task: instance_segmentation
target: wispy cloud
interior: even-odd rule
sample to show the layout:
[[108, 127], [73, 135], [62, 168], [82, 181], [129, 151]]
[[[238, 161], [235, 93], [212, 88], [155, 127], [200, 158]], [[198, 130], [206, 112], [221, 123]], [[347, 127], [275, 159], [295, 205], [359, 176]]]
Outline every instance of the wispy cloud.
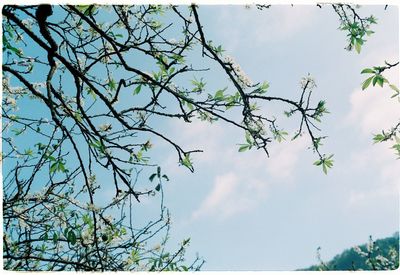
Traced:
[[306, 148], [307, 142], [305, 138], [300, 138], [293, 142], [289, 142], [278, 144], [276, 143], [271, 146], [270, 152], [273, 157], [268, 159], [263, 152], [239, 153], [231, 148], [226, 148], [220, 154], [225, 156], [223, 163], [218, 163], [218, 160], [213, 160], [216, 166], [222, 165], [225, 167], [230, 167], [230, 171], [215, 177], [213, 185], [210, 191], [196, 210], [192, 213], [192, 219], [196, 219], [205, 216], [215, 216], [222, 219], [246, 212], [256, 207], [266, 199], [276, 181], [290, 182], [295, 175], [295, 169], [299, 162], [300, 152]]
[[[352, 153], [349, 159], [349, 166], [359, 171], [367, 171], [374, 168], [377, 172], [377, 182], [372, 182], [360, 186], [355, 185], [349, 191], [348, 201], [351, 206], [371, 203], [380, 198], [391, 196], [398, 196], [400, 185], [399, 179], [400, 163], [396, 159], [394, 152], [390, 147], [390, 143], [372, 144], [373, 134], [388, 129], [397, 123], [400, 116], [400, 105], [397, 99], [390, 98], [394, 92], [385, 84], [383, 88], [379, 86], [373, 87], [372, 86], [363, 91], [359, 88], [354, 90], [349, 97], [351, 108], [343, 123], [347, 126], [357, 130], [362, 135], [361, 139], [371, 140], [370, 145]], [[373, 52], [366, 57], [363, 63], [365, 67], [383, 65], [384, 60], [398, 60], [398, 54], [391, 51], [390, 48], [383, 47]], [[392, 84], [399, 85], [399, 70], [397, 67], [384, 72], [384, 75]], [[366, 79], [370, 75], [364, 75]]]
[[266, 194], [264, 186], [265, 186], [261, 181], [245, 177], [244, 177], [233, 172], [230, 172], [216, 177], [214, 183], [213, 188], [197, 210], [193, 212], [192, 219], [197, 219], [204, 216], [216, 216], [219, 218], [224, 219], [236, 214], [244, 212], [255, 206]]
[[399, 177], [400, 163], [396, 158], [394, 151], [390, 149], [388, 144], [371, 144], [371, 146], [366, 147], [359, 151], [354, 152], [349, 159], [349, 166], [351, 166], [354, 171], [367, 171], [371, 170], [376, 171], [376, 180], [364, 180], [362, 184], [353, 184], [348, 193], [348, 201], [349, 205], [364, 204], [372, 203], [380, 198], [394, 197], [398, 198], [400, 187]]
[[267, 167], [269, 174], [276, 178], [281, 179], [292, 179], [294, 175], [294, 170], [298, 164], [299, 160], [300, 153], [306, 150], [308, 143], [307, 137], [303, 136], [291, 142], [279, 143], [274, 144], [271, 149], [271, 153], [272, 159], [268, 159]]
[[[351, 110], [346, 118], [347, 122], [345, 122], [359, 129], [361, 129], [364, 134], [369, 135], [392, 126], [396, 123], [400, 116], [400, 105], [397, 99], [391, 99], [390, 97], [394, 92], [385, 84], [384, 88], [377, 86], [369, 88], [364, 91], [357, 89], [351, 94], [350, 98]], [[398, 69], [393, 69], [386, 74], [387, 78], [394, 83], [398, 85], [398, 76], [399, 72]]]

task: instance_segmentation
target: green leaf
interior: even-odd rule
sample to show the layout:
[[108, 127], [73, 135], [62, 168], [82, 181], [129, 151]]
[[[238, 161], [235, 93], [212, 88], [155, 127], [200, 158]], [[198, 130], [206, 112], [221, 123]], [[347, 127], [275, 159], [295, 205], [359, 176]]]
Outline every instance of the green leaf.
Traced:
[[224, 90], [218, 90], [215, 95], [214, 98], [216, 100], [220, 100], [224, 99]]
[[315, 161], [313, 164], [313, 165], [320, 166], [322, 164], [322, 160], [318, 159], [320, 160]]
[[77, 10], [81, 11], [79, 12], [85, 12], [88, 8], [89, 10], [90, 5], [78, 5], [76, 6], [75, 6]]
[[137, 86], [134, 91], [133, 94], [136, 95], [140, 93], [142, 86], [142, 84], [141, 84]]
[[58, 240], [58, 236], [56, 232], [54, 232], [53, 235], [53, 243], [56, 244]]
[[190, 108], [188, 109], [192, 111], [194, 108], [192, 104], [190, 102], [186, 101], [187, 107]]
[[251, 145], [245, 144], [241, 146], [240, 147], [238, 151], [239, 152], [243, 152], [247, 150], [249, 150], [250, 146]]
[[61, 161], [57, 163], [59, 164], [58, 165], [57, 170], [63, 172], [67, 171], [66, 170], [64, 165]]
[[371, 82], [374, 77], [375, 76], [372, 76], [368, 78], [363, 82], [362, 86], [362, 90], [364, 90], [369, 86]]
[[184, 158], [181, 160], [181, 164], [190, 169], [191, 170], [193, 170], [193, 168], [190, 158], [190, 154], [185, 154]]
[[249, 145], [253, 143], [252, 140], [252, 138], [249, 132], [247, 131], [246, 130], [245, 136], [246, 140]]
[[82, 217], [82, 219], [84, 223], [84, 224], [88, 224], [88, 225], [92, 223], [92, 221], [89, 215], [88, 214], [84, 214]]
[[326, 175], [327, 173], [327, 167], [324, 161], [322, 164], [323, 171]]
[[154, 174], [152, 174], [149, 178], [149, 179], [152, 183], [153, 180], [157, 175], [155, 172]]
[[64, 235], [67, 239], [68, 238], [68, 234], [69, 230], [67, 227], [64, 231]]
[[55, 173], [55, 172], [58, 168], [58, 162], [53, 163], [50, 167], [50, 170], [48, 171], [52, 174], [53, 173]]
[[168, 182], [169, 180], [168, 176], [164, 174], [162, 177], [166, 179]]
[[74, 7], [80, 11], [81, 12], [85, 14], [83, 15], [90, 16], [88, 15], [93, 15], [96, 10], [96, 7], [93, 5], [78, 5]]
[[368, 30], [367, 29], [366, 34], [369, 36], [374, 33], [374, 31]]
[[361, 73], [361, 74], [368, 73], [374, 73], [376, 72], [372, 69], [370, 68], [366, 68], [362, 70]]
[[374, 143], [376, 143], [384, 141], [386, 137], [385, 136], [381, 134], [376, 134], [378, 135], [375, 135], [373, 139]]
[[107, 84], [111, 91], [112, 91], [116, 90], [117, 86], [117, 84], [114, 79], [110, 79]]
[[378, 78], [378, 75], [376, 75], [373, 79], [372, 84], [373, 82], [373, 86], [375, 86], [377, 82]]
[[159, 183], [155, 188], [155, 190], [159, 192], [161, 188], [161, 186]]
[[358, 54], [361, 52], [361, 45], [363, 45], [359, 43], [358, 40], [357, 40], [354, 46], [355, 46], [355, 49]]
[[20, 128], [22, 129], [12, 129], [11, 131], [17, 136], [21, 135], [23, 132], [24, 134], [25, 128]]
[[267, 91], [269, 87], [269, 83], [266, 81], [264, 82], [263, 82], [259, 88], [260, 90], [260, 94], [262, 94], [266, 92], [267, 92]]
[[390, 88], [398, 93], [400, 93], [400, 91], [398, 87], [392, 84], [389, 85]]
[[377, 81], [378, 85], [382, 87], [383, 87], [384, 82], [387, 82], [387, 80], [383, 77], [379, 75], [379, 76], [376, 77], [378, 78]]
[[279, 142], [283, 142], [281, 141], [285, 140], [285, 137], [283, 137], [288, 135], [288, 133], [284, 131], [278, 131], [278, 130], [274, 132], [274, 138]]
[[364, 40], [363, 40], [360, 38], [356, 38], [356, 41], [360, 46], [364, 44]]
[[32, 156], [33, 154], [33, 153], [32, 149], [28, 148], [30, 149], [26, 149], [24, 153], [25, 155]]
[[77, 238], [73, 230], [70, 230], [68, 233], [68, 241], [73, 245], [75, 245], [77, 240]]

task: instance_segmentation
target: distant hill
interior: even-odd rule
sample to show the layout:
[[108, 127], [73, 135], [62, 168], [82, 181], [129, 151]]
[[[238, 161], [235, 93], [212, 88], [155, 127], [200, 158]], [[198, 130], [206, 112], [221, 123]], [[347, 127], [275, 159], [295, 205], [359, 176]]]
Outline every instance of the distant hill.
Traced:
[[[374, 270], [397, 269], [399, 266], [399, 233], [397, 232], [392, 236], [387, 238], [381, 239], [358, 246], [360, 250], [352, 248], [344, 250], [341, 254], [335, 256], [331, 261], [325, 262], [320, 261], [320, 264], [311, 266], [300, 270], [308, 271], [329, 270]], [[370, 249], [368, 251], [368, 245]]]

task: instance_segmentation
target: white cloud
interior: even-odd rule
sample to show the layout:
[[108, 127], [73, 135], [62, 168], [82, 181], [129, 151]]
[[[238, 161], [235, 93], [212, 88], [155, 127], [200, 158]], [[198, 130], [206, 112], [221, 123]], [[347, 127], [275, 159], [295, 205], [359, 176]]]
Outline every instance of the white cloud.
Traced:
[[239, 213], [245, 212], [255, 206], [266, 194], [264, 185], [261, 181], [241, 176], [232, 172], [230, 172], [216, 177], [214, 183], [212, 190], [199, 207], [192, 215], [192, 219], [197, 219], [204, 216], [212, 215], [223, 219]]
[[283, 179], [289, 179], [293, 178], [294, 174], [294, 170], [298, 164], [299, 160], [299, 156], [301, 152], [305, 151], [309, 142], [307, 140], [309, 137], [305, 135], [295, 140], [290, 142], [280, 143], [275, 143], [272, 147], [270, 151], [271, 157], [266, 164], [269, 174], [276, 178]]
[[229, 169], [229, 172], [216, 176], [212, 188], [200, 205], [192, 214], [192, 219], [196, 219], [204, 216], [215, 216], [219, 218], [227, 218], [237, 214], [243, 213], [256, 207], [264, 200], [278, 178], [286, 183], [291, 181], [295, 175], [295, 169], [299, 162], [300, 152], [306, 148], [307, 141], [306, 137], [302, 137], [292, 142], [280, 143], [272, 144], [270, 150], [271, 158], [267, 158], [265, 154], [261, 151], [255, 151], [244, 153], [239, 153], [228, 146], [225, 147], [221, 146], [222, 151], [219, 154], [225, 157], [211, 160], [223, 170]]
[[373, 134], [383, 129], [389, 128], [394, 125], [396, 121], [400, 116], [400, 104], [394, 100], [390, 100], [388, 96], [389, 95], [388, 91], [376, 89], [375, 88], [363, 93], [360, 89], [353, 92], [350, 99], [352, 107], [352, 110], [347, 118], [350, 123], [361, 129], [363, 133], [370, 136], [372, 132]]
[[[205, 151], [202, 153], [197, 153], [193, 155], [197, 163], [203, 162], [207, 162], [215, 158], [219, 151], [220, 141], [224, 133], [224, 123], [218, 123], [210, 124], [210, 123], [201, 121], [197, 119], [190, 123], [186, 123], [182, 121], [173, 121], [170, 126], [171, 132], [171, 137], [176, 143], [181, 145], [186, 150], [190, 150], [199, 149]], [[226, 128], [230, 126], [225, 125]]]
[[[390, 149], [391, 143], [388, 142], [372, 145], [372, 140], [373, 134], [379, 133], [380, 131], [389, 129], [397, 123], [400, 117], [400, 105], [397, 99], [390, 98], [394, 91], [385, 83], [383, 88], [379, 86], [372, 87], [372, 83], [367, 89], [363, 91], [359, 88], [354, 90], [349, 97], [351, 108], [349, 113], [345, 118], [344, 124], [359, 131], [361, 140], [371, 140], [371, 144], [363, 149], [352, 153], [349, 159], [349, 166], [360, 171], [376, 171], [378, 182], [371, 182], [366, 185], [354, 186], [349, 192], [348, 200], [349, 206], [372, 203], [378, 199], [393, 196], [398, 197], [400, 185], [399, 179], [400, 163], [396, 158], [394, 150]], [[386, 45], [380, 45], [368, 54], [361, 63], [364, 68], [375, 66], [383, 66], [385, 60], [392, 62], [398, 60], [399, 56], [396, 47], [391, 44]], [[394, 85], [399, 86], [399, 66], [383, 72], [383, 75]], [[370, 74], [363, 74], [365, 80]]]
[[[212, 124], [196, 120], [195, 120], [190, 123], [186, 123], [182, 121], [171, 121], [169, 125], [169, 138], [181, 146], [185, 150], [203, 150], [203, 152], [193, 153], [191, 157], [194, 162], [195, 169], [201, 169], [201, 165], [203, 165], [215, 161], [223, 148], [220, 148], [221, 144], [221, 139], [223, 136], [224, 130], [222, 124]], [[177, 152], [170, 152], [165, 158], [162, 166], [171, 174], [178, 176], [188, 173], [188, 169], [179, 166]]]
[[377, 144], [369, 146], [364, 149], [352, 154], [349, 160], [350, 164], [348, 165], [359, 171], [376, 171], [377, 181], [366, 181], [365, 183], [353, 185], [351, 190], [349, 190], [348, 203], [352, 206], [356, 204], [365, 204], [372, 203], [379, 198], [392, 197], [394, 196], [398, 198], [400, 187], [400, 183], [399, 179], [400, 173], [400, 161], [396, 160], [396, 156], [393, 150], [389, 149], [389, 144], [382, 143], [384, 144]]
[[[365, 134], [369, 136], [373, 133], [378, 132], [383, 129], [389, 128], [397, 122], [400, 116], [400, 105], [397, 99], [391, 99], [390, 97], [394, 92], [385, 84], [383, 89], [379, 86], [372, 87], [365, 90], [357, 89], [350, 95], [351, 110], [348, 116], [346, 117], [347, 123], [359, 128]], [[399, 69], [393, 69], [384, 75], [394, 84], [398, 86], [398, 79]]]

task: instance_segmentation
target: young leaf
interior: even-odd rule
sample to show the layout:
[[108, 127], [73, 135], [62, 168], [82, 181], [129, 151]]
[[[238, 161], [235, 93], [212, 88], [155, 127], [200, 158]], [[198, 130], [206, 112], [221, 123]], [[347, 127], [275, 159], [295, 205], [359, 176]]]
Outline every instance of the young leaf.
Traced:
[[152, 174], [149, 178], [149, 179], [152, 183], [153, 180], [157, 175], [155, 172], [154, 174]]
[[68, 241], [73, 245], [75, 245], [77, 240], [77, 238], [73, 230], [70, 230], [68, 233]]
[[320, 166], [322, 164], [322, 160], [318, 160], [314, 162], [313, 165]]
[[218, 90], [215, 95], [214, 98], [216, 100], [222, 100], [224, 97], [224, 90]]
[[142, 86], [141, 84], [137, 86], [134, 91], [133, 94], [136, 95], [140, 93]]
[[251, 147], [247, 144], [245, 144], [241, 146], [240, 147], [238, 151], [241, 152], [243, 152], [250, 149], [248, 148]]
[[117, 84], [114, 79], [110, 79], [107, 84], [110, 90], [112, 91], [116, 90]]
[[385, 140], [385, 136], [381, 134], [376, 134], [378, 135], [375, 135], [373, 139], [374, 143], [376, 143], [381, 142]]
[[361, 73], [361, 74], [368, 73], [374, 73], [376, 72], [372, 69], [370, 68], [366, 68], [362, 70]]
[[369, 86], [371, 82], [374, 77], [375, 76], [372, 76], [368, 78], [363, 82], [362, 86], [362, 90], [364, 90]]
[[400, 93], [400, 91], [398, 87], [392, 84], [389, 85], [390, 88], [398, 93]]
[[378, 75], [374, 76], [374, 77], [372, 81], [373, 86], [375, 86], [377, 82], [378, 78]]
[[383, 86], [384, 81], [385, 83], [385, 78], [381, 77], [383, 76], [378, 75], [377, 77], [376, 75], [377, 81], [376, 81], [382, 88]]
[[53, 235], [53, 243], [56, 244], [58, 240], [58, 236], [56, 232], [54, 232]]
[[361, 52], [361, 47], [362, 43], [361, 45], [358, 40], [357, 40], [354, 46], [355, 46], [355, 49], [358, 54]]
[[50, 170], [48, 171], [52, 174], [53, 173], [55, 173], [55, 172], [58, 168], [58, 162], [53, 163], [50, 167]]
[[323, 172], [326, 174], [327, 174], [327, 167], [325, 162], [322, 163]]

